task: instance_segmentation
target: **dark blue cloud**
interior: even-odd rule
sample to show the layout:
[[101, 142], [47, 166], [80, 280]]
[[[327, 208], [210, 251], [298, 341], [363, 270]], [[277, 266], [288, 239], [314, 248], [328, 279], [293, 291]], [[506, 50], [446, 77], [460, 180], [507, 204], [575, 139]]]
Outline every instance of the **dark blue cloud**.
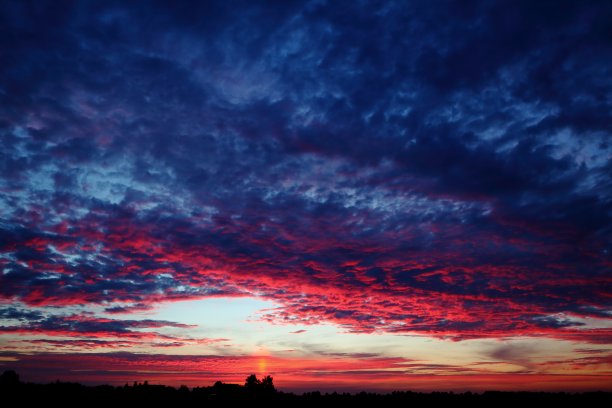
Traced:
[[26, 310], [16, 307], [5, 307], [0, 310], [0, 315], [3, 319], [12, 320], [18, 320], [20, 324], [0, 325], [0, 332], [7, 333], [17, 333], [44, 334], [64, 336], [91, 336], [112, 337], [153, 338], [172, 338], [156, 333], [145, 330], [141, 332], [137, 329], [146, 329], [167, 327], [184, 328], [193, 327], [188, 325], [162, 320], [120, 320], [101, 318], [86, 314], [78, 315], [44, 315], [40, 312]]
[[11, 319], [25, 321], [30, 321], [43, 320], [44, 316], [41, 312], [33, 310], [27, 310], [14, 307], [6, 307], [1, 309], [0, 310], [0, 317], [3, 319]]

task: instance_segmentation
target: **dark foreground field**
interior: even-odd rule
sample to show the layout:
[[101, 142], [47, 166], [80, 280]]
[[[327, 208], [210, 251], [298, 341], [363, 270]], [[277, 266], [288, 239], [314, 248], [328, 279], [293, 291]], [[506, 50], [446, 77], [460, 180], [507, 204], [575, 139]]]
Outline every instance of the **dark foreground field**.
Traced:
[[311, 392], [300, 395], [279, 391], [274, 388], [271, 377], [267, 377], [261, 381], [252, 376], [248, 378], [244, 385], [218, 383], [209, 387], [197, 387], [190, 389], [184, 386], [177, 388], [161, 385], [150, 385], [145, 382], [116, 387], [106, 385], [98, 386], [87, 386], [76, 383], [57, 382], [46, 384], [22, 383], [16, 374], [4, 372], [0, 381], [0, 394], [3, 402], [12, 401], [20, 403], [35, 403], [73, 405], [110, 404], [154, 404], [168, 404], [174, 407], [231, 406], [242, 404], [262, 406], [397, 406], [409, 407], [444, 406], [438, 404], [454, 404], [449, 406], [474, 406], [481, 407], [512, 406], [523, 408], [520, 404], [528, 403], [543, 407], [553, 407], [565, 404], [582, 407], [612, 406], [612, 392], [563, 393], [533, 392], [505, 392], [489, 391], [482, 393], [452, 393], [443, 392], [421, 393], [406, 391], [397, 391], [385, 394], [368, 393], [364, 392], [354, 394], [344, 393], [327, 393]]

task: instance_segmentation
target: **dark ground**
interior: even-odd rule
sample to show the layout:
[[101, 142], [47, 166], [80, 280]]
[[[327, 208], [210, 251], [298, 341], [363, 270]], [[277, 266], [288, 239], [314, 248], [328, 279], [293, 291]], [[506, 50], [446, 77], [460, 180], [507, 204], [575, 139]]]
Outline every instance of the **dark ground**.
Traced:
[[553, 407], [567, 404], [579, 407], [599, 407], [612, 406], [612, 392], [562, 393], [534, 392], [502, 392], [490, 391], [479, 394], [475, 393], [452, 393], [443, 392], [419, 393], [408, 391], [398, 391], [386, 394], [381, 394], [361, 392], [356, 394], [342, 393], [326, 393], [312, 392], [299, 395], [277, 391], [272, 384], [272, 379], [259, 381], [251, 375], [244, 385], [217, 383], [211, 387], [179, 388], [141, 383], [116, 387], [107, 385], [99, 386], [86, 386], [76, 383], [57, 382], [48, 384], [21, 383], [17, 374], [13, 372], [5, 372], [0, 378], [0, 391], [2, 406], [9, 400], [19, 404], [72, 405], [87, 406], [103, 404], [135, 404], [139, 406], [145, 404], [187, 407], [249, 405], [264, 406], [375, 406], [415, 406], [419, 407], [440, 406], [475, 406], [480, 407], [513, 406], [521, 408], [521, 404], [528, 404], [539, 407]]

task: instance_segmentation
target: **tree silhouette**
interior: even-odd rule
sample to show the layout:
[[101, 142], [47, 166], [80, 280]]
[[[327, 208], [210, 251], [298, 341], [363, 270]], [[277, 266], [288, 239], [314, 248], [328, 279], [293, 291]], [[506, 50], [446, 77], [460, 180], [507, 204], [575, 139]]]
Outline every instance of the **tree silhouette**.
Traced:
[[261, 382], [256, 376], [255, 374], [252, 374], [246, 378], [245, 384], [245, 388], [252, 390], [256, 390], [261, 383]]
[[270, 375], [263, 377], [260, 381], [255, 374], [252, 374], [246, 378], [244, 388], [245, 386], [246, 391], [252, 395], [268, 396], [274, 394], [276, 390], [273, 383], [273, 379]]
[[276, 390], [273, 383], [273, 379], [271, 376], [267, 375], [261, 381], [260, 385], [262, 392], [269, 393], [274, 393]]

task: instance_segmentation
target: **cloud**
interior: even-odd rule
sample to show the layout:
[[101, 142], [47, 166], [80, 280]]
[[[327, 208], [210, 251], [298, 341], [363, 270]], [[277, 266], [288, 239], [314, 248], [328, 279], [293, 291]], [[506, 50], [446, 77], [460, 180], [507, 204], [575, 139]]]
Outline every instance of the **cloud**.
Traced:
[[[111, 319], [88, 313], [64, 315], [57, 314], [47, 315], [39, 311], [23, 309], [16, 307], [0, 308], [0, 315], [3, 323], [0, 327], [0, 334], [8, 336], [2, 350], [18, 350], [25, 344], [27, 349], [35, 350], [41, 346], [45, 348], [84, 350], [93, 350], [103, 348], [130, 348], [136, 346], [161, 347], [180, 347], [188, 345], [210, 345], [229, 341], [224, 338], [194, 338], [188, 335], [188, 331], [197, 326], [162, 320], [143, 319], [139, 320], [121, 319]], [[166, 328], [178, 329], [178, 333], [166, 334], [160, 330]], [[30, 339], [22, 336], [44, 336], [44, 338]]]
[[42, 319], [28, 322], [24, 324], [1, 326], [0, 331], [6, 333], [40, 333], [48, 335], [77, 336], [125, 337], [129, 338], [164, 337], [155, 333], [146, 331], [141, 331], [136, 329], [146, 329], [167, 327], [184, 328], [195, 327], [190, 325], [160, 320], [117, 320], [104, 318], [82, 314], [82, 315], [48, 316]]
[[14, 307], [5, 307], [0, 309], [0, 318], [5, 319], [9, 319], [23, 321], [34, 321], [41, 320], [45, 317], [41, 312], [33, 310], [27, 310]]
[[[487, 337], [544, 336], [587, 342], [609, 342], [609, 328], [579, 328], [550, 318], [558, 314], [605, 319], [610, 310], [612, 234], [610, 175], [612, 151], [609, 141], [610, 82], [607, 26], [612, 10], [608, 4], [474, 2], [466, 7], [395, 3], [334, 8], [313, 2], [295, 2], [271, 9], [253, 3], [234, 8], [218, 2], [191, 8], [143, 4], [58, 6], [43, 1], [35, 7], [3, 3], [0, 21], [0, 45], [7, 50], [0, 65], [0, 190], [0, 295], [5, 302], [22, 302], [30, 306], [104, 305], [111, 314], [147, 309], [158, 302], [214, 296], [260, 296], [280, 304], [260, 317], [280, 324], [333, 322], [352, 332], [411, 333], [458, 340]], [[136, 325], [169, 323], [57, 318], [27, 315], [30, 332], [139, 336]]]

